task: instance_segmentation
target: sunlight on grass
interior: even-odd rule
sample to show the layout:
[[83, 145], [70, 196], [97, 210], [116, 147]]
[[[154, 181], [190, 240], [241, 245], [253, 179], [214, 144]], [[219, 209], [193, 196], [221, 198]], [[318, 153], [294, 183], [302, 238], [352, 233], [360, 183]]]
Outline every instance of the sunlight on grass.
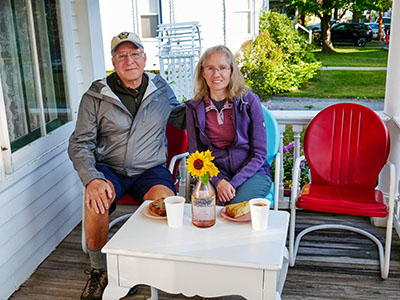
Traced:
[[336, 66], [359, 67], [383, 67], [387, 66], [388, 53], [388, 49], [378, 48], [335, 48], [336, 53], [332, 53], [328, 54], [322, 53], [320, 49], [313, 51], [316, 58], [322, 62], [323, 66]]
[[300, 90], [289, 93], [280, 94], [280, 96], [295, 97], [330, 98], [360, 98], [358, 99], [368, 98], [383, 99], [385, 94], [386, 75], [386, 71], [353, 71], [326, 70], [317, 72], [319, 73], [305, 86]]

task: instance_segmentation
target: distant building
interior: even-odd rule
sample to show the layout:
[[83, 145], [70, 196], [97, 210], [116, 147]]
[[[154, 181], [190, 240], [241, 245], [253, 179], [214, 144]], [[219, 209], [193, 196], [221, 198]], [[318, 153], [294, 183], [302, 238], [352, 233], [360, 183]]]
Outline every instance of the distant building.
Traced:
[[266, 1], [258, 0], [237, 0], [233, 1], [221, 0], [121, 0], [117, 2], [106, 0], [100, 0], [103, 35], [107, 71], [112, 69], [110, 49], [110, 43], [112, 36], [122, 31], [136, 31], [143, 40], [147, 56], [147, 69], [159, 69], [157, 42], [157, 24], [189, 22], [199, 22], [201, 31], [203, 49], [219, 44], [225, 44], [234, 52], [238, 51], [242, 43], [258, 35], [259, 14], [261, 9], [266, 5]]

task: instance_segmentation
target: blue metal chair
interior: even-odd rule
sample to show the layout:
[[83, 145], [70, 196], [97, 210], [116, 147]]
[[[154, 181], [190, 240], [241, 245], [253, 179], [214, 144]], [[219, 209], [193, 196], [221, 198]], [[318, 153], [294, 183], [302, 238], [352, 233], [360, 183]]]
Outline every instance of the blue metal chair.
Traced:
[[275, 118], [269, 110], [264, 106], [262, 106], [263, 110], [266, 128], [267, 134], [267, 161], [271, 166], [275, 157], [275, 170], [274, 179], [269, 192], [265, 199], [271, 200], [271, 206], [273, 205], [275, 210], [279, 209], [278, 208], [279, 194], [279, 188], [276, 188], [275, 187], [275, 183], [279, 187], [280, 175], [280, 155], [279, 151], [280, 139], [280, 132], [278, 124]]

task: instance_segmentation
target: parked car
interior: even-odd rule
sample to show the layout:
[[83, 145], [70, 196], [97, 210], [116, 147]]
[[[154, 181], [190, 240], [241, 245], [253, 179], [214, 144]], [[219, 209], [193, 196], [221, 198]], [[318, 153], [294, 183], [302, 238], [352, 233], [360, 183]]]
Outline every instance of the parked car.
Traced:
[[[363, 23], [339, 23], [332, 26], [331, 31], [331, 39], [332, 43], [341, 42], [351, 42], [360, 47], [364, 47], [367, 42], [371, 41], [373, 37], [373, 33], [371, 28]], [[321, 30], [314, 32], [318, 35], [320, 40]]]
[[[314, 33], [317, 31], [321, 31], [321, 23], [315, 23], [317, 24], [312, 24], [305, 27], [309, 30], [312, 30], [313, 34]], [[331, 21], [330, 19], [331, 25], [331, 26], [336, 23], [340, 21], [333, 19]]]
[[[372, 29], [373, 33], [373, 39], [377, 39], [378, 37], [379, 27], [379, 23], [364, 23], [367, 25]], [[383, 25], [382, 24], [382, 28], [381, 35], [382, 39], [385, 39], [385, 29], [384, 31], [385, 26]]]

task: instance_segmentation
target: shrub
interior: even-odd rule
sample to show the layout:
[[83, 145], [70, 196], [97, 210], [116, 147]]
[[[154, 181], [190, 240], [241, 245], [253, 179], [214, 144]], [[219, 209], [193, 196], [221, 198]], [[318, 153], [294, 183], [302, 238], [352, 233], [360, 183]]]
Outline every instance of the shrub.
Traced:
[[268, 98], [272, 95], [289, 91], [299, 88], [306, 82], [316, 74], [317, 69], [321, 67], [321, 63], [317, 62], [306, 43], [304, 38], [296, 31], [292, 23], [287, 16], [272, 12], [263, 12], [260, 18], [260, 33], [254, 41], [248, 41], [243, 44], [237, 55], [238, 62], [245, 79], [247, 85], [262, 99]]

